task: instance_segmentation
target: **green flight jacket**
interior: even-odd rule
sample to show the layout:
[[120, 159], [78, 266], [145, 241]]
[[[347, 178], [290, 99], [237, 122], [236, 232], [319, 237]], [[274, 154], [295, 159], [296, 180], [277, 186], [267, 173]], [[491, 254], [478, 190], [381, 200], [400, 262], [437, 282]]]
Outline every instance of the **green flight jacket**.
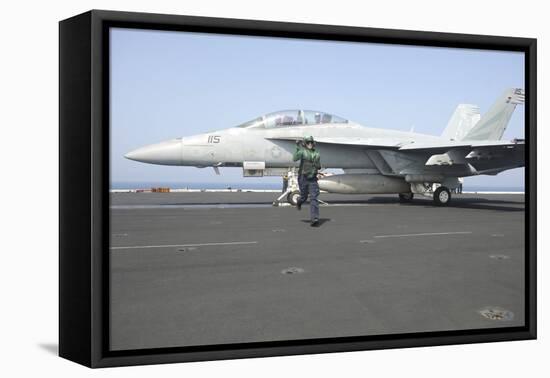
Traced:
[[318, 172], [321, 168], [320, 159], [320, 154], [317, 150], [313, 149], [309, 150], [309, 149], [297, 146], [296, 150], [293, 156], [293, 160], [296, 161], [300, 160], [299, 175], [304, 174], [307, 178], [311, 179], [316, 177]]

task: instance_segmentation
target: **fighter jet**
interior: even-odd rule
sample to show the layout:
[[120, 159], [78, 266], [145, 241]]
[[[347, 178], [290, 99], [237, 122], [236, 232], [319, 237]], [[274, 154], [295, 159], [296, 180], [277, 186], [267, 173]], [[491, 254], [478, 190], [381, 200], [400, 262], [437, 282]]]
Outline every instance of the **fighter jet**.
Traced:
[[400, 202], [410, 202], [415, 194], [433, 197], [435, 205], [447, 205], [451, 199], [451, 192], [459, 186], [460, 178], [479, 175], [495, 175], [506, 170], [524, 166], [524, 139], [504, 141], [502, 137], [516, 106], [524, 103], [524, 91], [519, 88], [511, 88], [505, 92], [482, 117], [476, 105], [459, 104], [442, 134], [438, 136], [402, 131], [366, 127], [335, 115], [320, 111], [302, 110], [287, 110], [266, 114], [238, 126], [187, 137], [182, 137], [138, 148], [124, 155], [128, 159], [151, 164], [203, 167], [213, 167], [215, 172], [219, 175], [219, 167], [242, 167], [244, 176], [281, 175], [289, 178], [288, 190], [276, 200], [275, 205], [285, 198], [294, 205], [298, 196], [296, 177], [297, 163], [292, 160], [296, 141], [310, 135], [314, 137], [323, 168], [335, 168], [343, 170], [344, 174], [335, 174], [321, 178], [318, 183], [322, 191], [333, 193], [358, 194], [398, 194]]

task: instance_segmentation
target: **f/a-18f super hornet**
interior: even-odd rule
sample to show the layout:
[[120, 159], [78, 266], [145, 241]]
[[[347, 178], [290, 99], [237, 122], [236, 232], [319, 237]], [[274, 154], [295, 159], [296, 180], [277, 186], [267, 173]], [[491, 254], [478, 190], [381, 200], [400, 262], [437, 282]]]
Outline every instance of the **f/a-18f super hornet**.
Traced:
[[296, 165], [292, 158], [296, 141], [310, 135], [314, 137], [323, 168], [341, 168], [345, 173], [325, 176], [319, 180], [320, 190], [332, 193], [359, 194], [398, 194], [401, 201], [411, 201], [415, 193], [432, 197], [436, 205], [447, 205], [451, 198], [451, 191], [459, 186], [460, 178], [479, 175], [495, 175], [506, 170], [524, 166], [524, 139], [501, 140], [516, 105], [524, 103], [524, 90], [514, 87], [506, 91], [482, 117], [477, 105], [459, 104], [440, 137], [418, 133], [367, 127], [325, 112], [305, 110], [289, 110], [270, 113], [235, 127], [192, 136], [173, 139], [139, 148], [126, 154], [127, 159], [153, 164], [203, 167], [213, 167], [217, 175], [220, 167], [242, 167], [244, 176], [284, 176], [289, 178], [288, 190], [275, 203], [286, 197], [289, 202], [295, 203], [297, 198]]

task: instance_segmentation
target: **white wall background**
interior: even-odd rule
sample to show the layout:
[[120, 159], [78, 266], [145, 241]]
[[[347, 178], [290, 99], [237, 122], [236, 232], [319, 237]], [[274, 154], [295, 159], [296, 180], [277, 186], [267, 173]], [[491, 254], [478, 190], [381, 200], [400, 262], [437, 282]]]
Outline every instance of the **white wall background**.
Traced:
[[[329, 2], [288, 0], [256, 1], [236, 0], [230, 1], [190, 0], [182, 1], [64, 0], [55, 2], [23, 1], [3, 2], [0, 41], [0, 159], [2, 170], [0, 190], [2, 224], [0, 230], [2, 257], [1, 271], [0, 352], [0, 374], [5, 377], [42, 375], [62, 377], [100, 376], [224, 376], [228, 377], [245, 376], [280, 377], [285, 376], [375, 376], [442, 377], [493, 376], [503, 377], [540, 376], [550, 371], [548, 360], [550, 329], [546, 318], [549, 308], [546, 289], [550, 283], [547, 250], [550, 245], [542, 233], [550, 224], [542, 215], [549, 205], [542, 190], [539, 197], [539, 341], [531, 341], [302, 356], [110, 369], [92, 371], [56, 357], [57, 340], [58, 154], [58, 21], [93, 8], [225, 17], [437, 31], [535, 37], [539, 39], [538, 80], [539, 167], [550, 161], [542, 147], [550, 142], [548, 103], [550, 48], [549, 12], [542, 1], [494, 1], [462, 0], [457, 2], [433, 1], [333, 1]], [[550, 183], [540, 168], [538, 188], [547, 188]]]

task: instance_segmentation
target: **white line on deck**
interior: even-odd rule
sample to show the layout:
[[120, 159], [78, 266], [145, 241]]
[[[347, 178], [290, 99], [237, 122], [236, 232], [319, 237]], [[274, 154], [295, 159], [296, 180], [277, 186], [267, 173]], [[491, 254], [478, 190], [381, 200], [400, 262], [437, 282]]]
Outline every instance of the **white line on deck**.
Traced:
[[473, 232], [467, 231], [461, 231], [459, 232], [448, 232], [428, 233], [407, 234], [393, 235], [378, 235], [373, 237], [376, 238], [392, 238], [405, 237], [426, 236], [434, 236], [447, 235], [466, 234], [470, 234]]
[[236, 245], [258, 244], [258, 241], [246, 241], [242, 242], [221, 242], [209, 243], [187, 244], [165, 245], [157, 245], [135, 246], [120, 246], [110, 247], [111, 250], [130, 249], [137, 249], [158, 248], [162, 248], [185, 247], [190, 247], [213, 246]]

